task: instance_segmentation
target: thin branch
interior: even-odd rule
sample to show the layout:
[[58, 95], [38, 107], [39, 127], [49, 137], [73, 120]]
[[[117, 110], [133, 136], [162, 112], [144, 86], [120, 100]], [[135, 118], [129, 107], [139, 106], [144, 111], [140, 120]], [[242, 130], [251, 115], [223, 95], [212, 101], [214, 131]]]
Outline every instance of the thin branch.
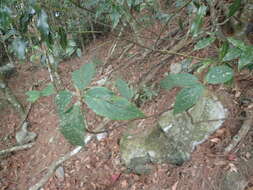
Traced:
[[73, 0], [70, 0], [68, 1], [77, 7], [90, 13], [95, 14], [96, 14], [96, 12], [87, 8], [82, 6]]
[[35, 143], [30, 143], [28, 144], [17, 146], [12, 147], [8, 149], [2, 150], [0, 152], [0, 156], [3, 155], [17, 151], [28, 149], [32, 147]]
[[77, 147], [63, 156], [58, 159], [58, 160], [53, 162], [48, 168], [46, 175], [44, 175], [42, 179], [37, 183], [31, 187], [30, 186], [29, 190], [38, 190], [44, 186], [54, 173], [57, 168], [64, 162], [69, 159], [73, 156], [77, 154], [82, 148], [82, 146], [79, 146]]
[[174, 17], [180, 13], [186, 6], [192, 2], [192, 0], [190, 0], [187, 2], [181, 7], [177, 9], [172, 17], [167, 20], [167, 21], [160, 32], [156, 41], [154, 47], [157, 47], [157, 44], [161, 37], [167, 26], [171, 20], [172, 18], [173, 20], [173, 16]]
[[98, 130], [96, 131], [87, 130], [88, 133], [95, 134], [105, 133], [110, 132], [114, 130], [123, 126], [127, 125], [132, 122], [138, 120], [146, 119], [154, 117], [158, 117], [164, 113], [168, 111], [173, 109], [173, 107], [171, 107], [161, 112], [154, 114], [138, 118], [133, 119], [128, 121], [124, 123], [122, 123], [112, 129], [100, 130], [99, 132]]

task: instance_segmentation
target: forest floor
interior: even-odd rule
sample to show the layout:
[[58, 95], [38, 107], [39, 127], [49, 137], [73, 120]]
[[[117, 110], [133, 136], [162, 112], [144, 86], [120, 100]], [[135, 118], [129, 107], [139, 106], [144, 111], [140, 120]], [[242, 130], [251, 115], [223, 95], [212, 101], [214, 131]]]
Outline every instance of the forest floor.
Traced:
[[[64, 178], [57, 176], [52, 176], [43, 189], [48, 190], [158, 190], [204, 190], [208, 189], [219, 190], [217, 185], [221, 175], [225, 170], [231, 169], [231, 163], [236, 167], [237, 161], [240, 158], [250, 157], [245, 148], [246, 145], [253, 147], [253, 130], [251, 130], [245, 139], [243, 139], [237, 152], [228, 156], [223, 155], [221, 150], [226, 146], [233, 135], [237, 132], [240, 127], [240, 122], [228, 119], [221, 128], [204, 143], [198, 146], [192, 155], [191, 160], [185, 163], [181, 166], [176, 166], [165, 164], [157, 165], [152, 173], [147, 175], [139, 175], [125, 172], [125, 168], [121, 163], [120, 157], [119, 142], [122, 134], [126, 129], [127, 125], [118, 127], [122, 122], [112, 122], [106, 127], [109, 129], [115, 129], [110, 131], [107, 137], [100, 141], [94, 139], [87, 145], [85, 149], [70, 159], [63, 163], [64, 173]], [[64, 138], [61, 134], [58, 129], [59, 120], [55, 110], [54, 97], [43, 97], [33, 104], [29, 114], [28, 119], [30, 125], [29, 130], [38, 134], [35, 144], [31, 149], [16, 152], [3, 159], [0, 160], [0, 190], [25, 190], [40, 180], [45, 174], [47, 167], [54, 161], [74, 148]], [[124, 47], [128, 44], [121, 42], [115, 53], [115, 56], [110, 59], [107, 64], [103, 65], [103, 69], [99, 66], [96, 78], [93, 82], [94, 84], [112, 72], [114, 78], [119, 77], [135, 85], [143, 74], [153, 66], [159, 63], [160, 57], [151, 57], [143, 63], [135, 64], [131, 64], [131, 58], [126, 56], [119, 60], [117, 58], [120, 47]], [[90, 60], [94, 58], [99, 59], [104, 63], [107, 61], [108, 51], [112, 46], [114, 40], [109, 36], [105, 37], [101, 37], [86, 47], [83, 57], [79, 58], [72, 58], [61, 63], [60, 62], [59, 71], [63, 83], [67, 88], [72, 89], [71, 82], [71, 73]], [[35, 89], [42, 89], [46, 85], [50, 78], [46, 68], [29, 64], [18, 65], [17, 72], [7, 83], [22, 104], [27, 108], [28, 104], [26, 100], [25, 92], [29, 90], [33, 84], [39, 81], [44, 81]], [[14, 145], [16, 128], [19, 124], [20, 120], [19, 116], [11, 106], [7, 106], [4, 110], [0, 112], [0, 150], [5, 149]], [[160, 90], [158, 95], [149, 100], [144, 101], [141, 106], [144, 113], [148, 115], [162, 112], [168, 108], [173, 104], [177, 89], [169, 91]], [[238, 105], [234, 101], [236, 98], [232, 91], [214, 88], [212, 90], [221, 91], [233, 101], [226, 104], [231, 116], [234, 117], [238, 115], [239, 111]], [[90, 126], [94, 128], [103, 120], [90, 111], [88, 111], [87, 119]], [[169, 69], [169, 65], [162, 68], [156, 75], [153, 81], [154, 83], [159, 81]], [[144, 120], [139, 120], [145, 125], [153, 125], [157, 120], [157, 118], [151, 118]], [[198, 56], [203, 57], [213, 53], [211, 48], [204, 52], [200, 52]], [[134, 56], [140, 50], [136, 46], [127, 53]], [[177, 57], [170, 61], [171, 64], [181, 61], [183, 57]], [[253, 185], [253, 179], [250, 179], [249, 188]], [[238, 151], [242, 149], [245, 151]]]

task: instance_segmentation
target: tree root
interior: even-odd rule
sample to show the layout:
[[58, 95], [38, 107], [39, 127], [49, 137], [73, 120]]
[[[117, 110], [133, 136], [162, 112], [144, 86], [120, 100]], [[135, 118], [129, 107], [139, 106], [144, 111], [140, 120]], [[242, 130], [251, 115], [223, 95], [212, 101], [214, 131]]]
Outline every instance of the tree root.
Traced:
[[240, 130], [238, 131], [237, 135], [235, 135], [229, 145], [225, 148], [224, 153], [227, 154], [234, 150], [235, 148], [245, 137], [248, 133], [252, 125], [253, 121], [253, 113], [249, 111], [247, 113], [246, 111], [246, 116], [247, 120], [244, 121], [242, 125]]
[[73, 156], [77, 154], [82, 148], [83, 147], [79, 146], [77, 147], [63, 156], [59, 158], [59, 159], [55, 161], [48, 167], [46, 175], [44, 175], [40, 181], [28, 189], [31, 190], [38, 190], [43, 187], [46, 183], [51, 177], [54, 173], [57, 168], [64, 162], [69, 159]]

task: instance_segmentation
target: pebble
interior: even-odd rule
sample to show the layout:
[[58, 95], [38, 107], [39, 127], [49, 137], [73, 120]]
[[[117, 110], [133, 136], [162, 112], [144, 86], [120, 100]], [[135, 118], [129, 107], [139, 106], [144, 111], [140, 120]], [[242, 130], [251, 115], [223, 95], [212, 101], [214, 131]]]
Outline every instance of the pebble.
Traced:
[[61, 166], [57, 168], [55, 172], [55, 176], [61, 181], [64, 181], [65, 171], [64, 173], [64, 168]]

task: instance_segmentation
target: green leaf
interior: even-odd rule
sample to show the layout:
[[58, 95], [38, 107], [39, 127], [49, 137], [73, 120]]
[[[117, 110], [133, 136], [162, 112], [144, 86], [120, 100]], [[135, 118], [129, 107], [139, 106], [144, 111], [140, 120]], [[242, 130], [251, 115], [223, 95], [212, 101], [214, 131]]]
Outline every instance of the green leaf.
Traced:
[[77, 48], [76, 51], [77, 56], [80, 58], [81, 58], [82, 54], [82, 52], [80, 48]]
[[60, 44], [63, 49], [66, 49], [68, 44], [67, 35], [67, 34], [64, 28], [63, 27], [59, 27], [58, 32], [58, 33], [60, 37]]
[[72, 99], [72, 93], [66, 90], [62, 90], [61, 92], [60, 90], [55, 99], [55, 102], [57, 106], [57, 110], [58, 114], [62, 115], [65, 114], [68, 109]]
[[124, 97], [115, 96], [113, 92], [112, 92], [106, 88], [102, 87], [94, 87], [90, 89], [89, 89], [85, 95], [85, 102], [88, 106], [91, 109], [97, 114], [101, 116], [103, 116], [113, 120], [129, 120], [137, 118], [142, 118], [144, 115], [136, 106], [130, 103], [127, 99], [123, 98]]
[[198, 42], [194, 47], [194, 51], [197, 50], [198, 50], [202, 49], [206, 47], [215, 41], [215, 38], [211, 37], [207, 37], [209, 38], [205, 38], [199, 41]]
[[184, 88], [177, 94], [175, 103], [173, 113], [176, 114], [180, 113], [187, 110], [193, 106], [193, 105], [197, 103], [198, 100], [202, 97], [204, 90], [204, 89], [203, 85], [198, 84], [198, 85], [193, 86], [189, 88]]
[[41, 96], [41, 92], [36, 90], [30, 90], [32, 91], [27, 91], [26, 94], [28, 96], [27, 101], [32, 102], [36, 102]]
[[45, 11], [43, 10], [41, 10], [38, 16], [37, 24], [37, 28], [38, 28], [43, 38], [48, 38], [48, 36], [50, 32], [50, 30], [48, 22], [48, 17]]
[[54, 87], [52, 83], [50, 83], [46, 86], [48, 87], [46, 87], [41, 91], [41, 95], [44, 96], [49, 96], [54, 94], [55, 92], [55, 91]]
[[122, 96], [129, 100], [130, 101], [134, 95], [134, 93], [132, 89], [130, 88], [129, 87], [127, 83], [123, 80], [121, 79], [117, 79], [116, 82], [116, 86], [119, 91], [121, 95]]
[[115, 9], [113, 9], [113, 11], [110, 15], [112, 22], [112, 23], [113, 26], [111, 27], [115, 28], [118, 24], [120, 20], [121, 16], [121, 14]]
[[229, 81], [233, 78], [234, 72], [233, 74], [233, 69], [225, 65], [220, 65], [222, 66], [217, 66], [210, 68], [210, 69], [205, 78], [206, 81], [211, 84], [219, 84], [224, 83]]
[[19, 58], [17, 59], [25, 59], [25, 53], [27, 45], [27, 44], [23, 39], [17, 38], [13, 40], [12, 43], [12, 49], [17, 57]]
[[60, 130], [61, 132], [68, 141], [73, 145], [80, 146], [84, 146], [85, 129], [86, 127], [84, 121], [85, 118], [83, 117], [80, 106], [82, 104], [75, 104], [72, 109], [68, 112], [64, 114], [60, 114]]
[[195, 85], [199, 83], [198, 79], [193, 75], [186, 73], [181, 73], [177, 74], [170, 74], [160, 82], [161, 87], [167, 90], [169, 90], [175, 87], [187, 87]]
[[223, 61], [229, 61], [239, 58], [242, 52], [242, 50], [238, 48], [234, 47], [236, 48], [229, 48], [223, 59]]
[[242, 53], [239, 60], [238, 64], [238, 68], [239, 70], [246, 66], [250, 64], [253, 64], [253, 47], [249, 48], [247, 48], [247, 50]]
[[82, 104], [79, 102], [70, 107], [70, 104], [72, 99], [72, 95], [69, 91], [65, 90], [63, 90], [58, 93], [55, 99], [55, 102], [57, 106], [57, 113], [59, 114], [60, 120], [60, 131], [69, 142], [74, 145], [83, 146], [84, 144], [85, 128], [84, 117], [82, 114], [80, 106]]
[[27, 10], [26, 9], [24, 13], [21, 14], [23, 15], [21, 15], [19, 20], [20, 28], [21, 29], [19, 29], [21, 33], [26, 33], [28, 28], [28, 24], [32, 21], [33, 15], [35, 14], [35, 10], [31, 7], [30, 6]]
[[1, 5], [0, 10], [0, 29], [4, 31], [9, 29], [9, 26], [10, 28], [12, 23], [11, 16], [12, 13], [10, 8], [4, 6], [2, 7]]
[[241, 5], [241, 0], [234, 0], [234, 3], [233, 1], [232, 5], [229, 6], [229, 10], [228, 17], [229, 17], [233, 16], [236, 12], [237, 11], [240, 9]]
[[199, 33], [203, 23], [203, 19], [206, 13], [207, 7], [203, 5], [199, 7], [195, 17], [191, 26], [191, 29], [190, 30], [193, 36], [193, 37], [197, 37], [197, 36]]
[[219, 49], [219, 60], [223, 60], [223, 59], [227, 53], [229, 49], [229, 44], [226, 40]]
[[74, 84], [78, 89], [82, 90], [86, 88], [90, 83], [92, 79], [95, 74], [95, 68], [94, 64], [90, 63], [89, 64], [85, 64], [78, 70], [77, 70], [72, 73], [72, 79], [74, 83]]
[[129, 8], [131, 8], [133, 3], [132, 4], [132, 0], [127, 0], [127, 4]]
[[234, 44], [232, 45], [242, 50], [246, 50], [247, 48], [247, 47], [243, 41], [241, 40], [236, 39], [232, 37], [227, 38], [228, 41], [232, 44]]

